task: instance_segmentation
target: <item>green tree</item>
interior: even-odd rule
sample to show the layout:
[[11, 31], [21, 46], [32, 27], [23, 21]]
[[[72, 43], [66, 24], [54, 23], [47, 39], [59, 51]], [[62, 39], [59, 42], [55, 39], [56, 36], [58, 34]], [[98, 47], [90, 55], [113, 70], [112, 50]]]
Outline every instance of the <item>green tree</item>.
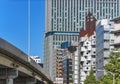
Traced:
[[120, 51], [116, 50], [115, 50], [111, 52], [109, 58], [109, 63], [105, 65], [105, 70], [108, 71], [115, 73], [116, 73], [116, 75], [120, 74]]
[[112, 79], [113, 81], [112, 76], [111, 74], [108, 74], [104, 76], [100, 79], [99, 84], [112, 84], [113, 83]]
[[84, 84], [98, 84], [95, 78], [94, 74], [94, 70], [92, 68], [90, 71], [90, 74], [87, 76], [85, 82], [84, 80]]
[[[109, 57], [108, 61], [109, 59], [109, 63], [105, 65], [105, 71], [107, 72], [111, 72], [115, 74], [115, 84], [120, 84], [120, 51], [117, 49], [113, 50], [110, 54]], [[108, 75], [103, 76], [100, 80], [100, 84], [112, 84], [113, 82], [112, 76], [113, 78], [112, 74], [108, 73], [106, 74]]]

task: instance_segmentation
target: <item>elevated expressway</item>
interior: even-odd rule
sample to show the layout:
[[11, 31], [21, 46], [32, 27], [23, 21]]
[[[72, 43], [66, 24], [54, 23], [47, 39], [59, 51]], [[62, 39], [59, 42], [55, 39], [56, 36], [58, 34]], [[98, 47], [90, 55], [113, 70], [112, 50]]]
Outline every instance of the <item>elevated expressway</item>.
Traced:
[[39, 65], [33, 60], [23, 52], [11, 44], [4, 40], [0, 38], [0, 84], [53, 84], [53, 83], [49, 75], [46, 73], [44, 71], [41, 67], [40, 65]]

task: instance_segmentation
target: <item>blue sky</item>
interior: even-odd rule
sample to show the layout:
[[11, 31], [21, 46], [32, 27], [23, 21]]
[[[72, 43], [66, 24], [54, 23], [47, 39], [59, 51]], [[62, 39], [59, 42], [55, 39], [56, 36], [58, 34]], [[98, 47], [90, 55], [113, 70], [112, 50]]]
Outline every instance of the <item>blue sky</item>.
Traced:
[[[26, 0], [0, 0], [0, 37], [6, 40], [20, 49], [26, 53], [27, 53], [28, 47], [28, 20], [28, 1]], [[30, 12], [31, 10], [30, 14], [31, 22], [30, 20], [31, 32], [31, 42], [30, 55], [37, 55], [41, 57], [42, 60], [43, 58], [43, 45], [44, 39], [43, 41], [44, 36], [45, 22], [45, 0], [31, 0], [30, 5], [31, 5]]]

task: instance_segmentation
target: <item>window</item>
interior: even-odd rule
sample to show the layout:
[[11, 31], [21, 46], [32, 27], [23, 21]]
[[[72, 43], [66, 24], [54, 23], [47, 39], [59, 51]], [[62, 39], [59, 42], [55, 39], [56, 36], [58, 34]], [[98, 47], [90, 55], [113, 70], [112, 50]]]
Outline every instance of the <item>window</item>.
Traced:
[[85, 72], [86, 75], [87, 73], [87, 71], [83, 71]]
[[85, 56], [86, 59], [89, 57]]

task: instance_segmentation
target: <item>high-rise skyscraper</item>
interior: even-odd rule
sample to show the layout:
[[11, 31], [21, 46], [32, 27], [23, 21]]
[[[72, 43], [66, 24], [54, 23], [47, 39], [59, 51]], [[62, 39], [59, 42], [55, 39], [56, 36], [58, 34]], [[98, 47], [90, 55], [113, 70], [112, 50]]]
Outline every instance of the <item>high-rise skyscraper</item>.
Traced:
[[45, 0], [46, 2], [46, 18], [45, 31], [44, 48], [44, 68], [46, 72], [50, 73], [51, 77], [52, 75], [52, 58], [54, 54], [53, 55], [53, 50], [56, 48], [60, 47], [61, 43], [65, 41], [73, 40], [74, 41], [78, 41], [78, 37], [80, 29], [81, 28], [83, 28], [85, 24], [84, 21], [86, 17], [86, 15], [90, 12], [94, 15], [96, 19], [110, 18], [114, 18], [118, 16], [119, 16], [120, 11], [119, 6], [120, 0]]
[[69, 41], [73, 40], [74, 41], [78, 41], [78, 38], [80, 26], [80, 19], [78, 11], [78, 4], [79, 6], [78, 1], [80, 0], [74, 0], [76, 1], [70, 0], [46, 0], [46, 27], [45, 31], [44, 48], [44, 67], [45, 71], [49, 72], [52, 77], [52, 58], [54, 54], [53, 51], [54, 49], [59, 48], [62, 42], [66, 41], [70, 40]]

